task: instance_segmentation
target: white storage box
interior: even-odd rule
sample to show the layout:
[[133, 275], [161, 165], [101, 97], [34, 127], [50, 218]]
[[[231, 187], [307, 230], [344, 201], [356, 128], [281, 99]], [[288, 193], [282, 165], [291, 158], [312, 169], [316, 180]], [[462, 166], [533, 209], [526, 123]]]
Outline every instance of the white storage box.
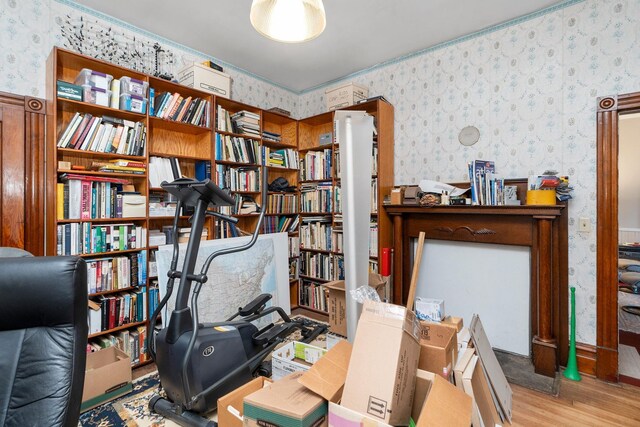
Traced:
[[419, 320], [425, 320], [430, 321], [439, 322], [443, 320], [445, 316], [444, 300], [440, 299], [436, 299], [428, 298], [417, 297], [415, 301], [415, 309], [416, 315]]
[[358, 102], [368, 97], [368, 88], [354, 83], [349, 83], [344, 85], [330, 89], [325, 90], [325, 97], [328, 111], [329, 111], [353, 105]]
[[302, 371], [306, 371], [321, 357], [326, 353], [325, 349], [317, 347], [301, 342], [293, 341], [274, 351], [272, 357], [272, 379], [276, 381], [294, 372]]
[[122, 218], [133, 217], [146, 217], [146, 196], [131, 194], [125, 194], [122, 198]]
[[111, 94], [110, 90], [100, 88], [89, 85], [83, 85], [84, 94], [83, 95], [83, 100], [86, 102], [99, 105], [108, 107], [110, 102]]
[[178, 82], [183, 85], [224, 97], [230, 98], [231, 80], [229, 75], [218, 71], [202, 64], [195, 63], [184, 68], [178, 72]]
[[147, 98], [147, 93], [148, 83], [137, 79], [125, 76], [120, 79], [120, 94], [129, 94], [136, 95], [143, 98]]
[[145, 113], [146, 111], [147, 99], [141, 96], [136, 95], [134, 94], [126, 93], [120, 95], [120, 99], [119, 106], [120, 109], [134, 112], [139, 113]]
[[113, 78], [113, 76], [86, 68], [83, 68], [75, 80], [75, 85], [82, 85], [80, 86], [88, 85], [102, 89], [106, 90], [110, 89], [110, 85]]

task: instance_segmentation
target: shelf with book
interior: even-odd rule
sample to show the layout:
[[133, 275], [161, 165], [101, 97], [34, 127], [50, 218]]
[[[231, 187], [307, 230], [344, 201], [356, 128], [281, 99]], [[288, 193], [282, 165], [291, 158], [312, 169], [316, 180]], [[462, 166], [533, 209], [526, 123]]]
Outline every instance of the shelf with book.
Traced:
[[112, 222], [116, 223], [121, 222], [131, 222], [146, 221], [147, 217], [122, 217], [118, 218], [102, 218], [80, 219], [58, 219], [56, 223], [60, 224], [77, 223], [81, 222], [102, 223], [108, 223]]
[[207, 133], [211, 132], [211, 128], [204, 126], [195, 125], [190, 123], [179, 122], [174, 120], [166, 119], [153, 116], [150, 116], [149, 119], [150, 124], [159, 129], [163, 129], [175, 132], [179, 132], [189, 134], [198, 135]]
[[82, 101], [79, 101], [58, 97], [57, 96], [56, 100], [59, 113], [64, 116], [69, 114], [73, 115], [77, 112], [84, 113], [88, 113], [94, 116], [112, 116], [135, 122], [147, 119], [145, 114], [100, 105]]
[[104, 172], [88, 170], [59, 169], [56, 171], [60, 174], [75, 174], [91, 176], [104, 177], [122, 178], [137, 179], [143, 179], [147, 177], [146, 173], [144, 174], [121, 173], [115, 172]]
[[146, 162], [146, 156], [125, 155], [121, 154], [113, 153], [105, 153], [99, 152], [78, 150], [66, 148], [58, 148], [57, 150], [59, 154], [63, 156], [74, 157], [85, 157], [95, 159], [119, 159], [130, 160], [140, 162]]
[[145, 248], [138, 248], [134, 249], [129, 249], [113, 251], [101, 252], [89, 253], [77, 254], [76, 256], [87, 258], [110, 256], [121, 254], [133, 253], [141, 251], [147, 249]]
[[116, 327], [88, 335], [89, 339], [116, 332], [121, 331], [125, 329], [133, 328], [139, 326], [146, 326], [146, 319], [145, 321], [135, 322], [129, 323]]
[[99, 292], [89, 293], [88, 296], [89, 298], [93, 298], [105, 295], [115, 294], [123, 292], [127, 292], [137, 290], [140, 288], [137, 286], [132, 286], [125, 288], [115, 289]]

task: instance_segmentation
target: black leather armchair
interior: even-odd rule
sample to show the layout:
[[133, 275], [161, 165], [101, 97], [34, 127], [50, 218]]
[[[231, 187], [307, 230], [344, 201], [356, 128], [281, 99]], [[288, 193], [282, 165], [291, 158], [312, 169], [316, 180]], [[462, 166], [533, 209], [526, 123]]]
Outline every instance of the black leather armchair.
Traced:
[[[17, 258], [0, 258], [0, 426], [77, 426], [84, 382], [87, 335], [87, 311], [86, 264], [84, 260], [74, 257], [21, 257]], [[0, 251], [0, 257], [7, 256], [7, 252]]]

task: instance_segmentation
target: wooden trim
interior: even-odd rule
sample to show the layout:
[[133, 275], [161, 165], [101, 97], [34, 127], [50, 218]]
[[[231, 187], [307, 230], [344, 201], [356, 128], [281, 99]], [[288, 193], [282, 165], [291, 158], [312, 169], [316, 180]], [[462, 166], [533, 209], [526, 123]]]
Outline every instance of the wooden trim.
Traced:
[[618, 381], [618, 356], [617, 286], [618, 228], [618, 114], [627, 113], [640, 109], [640, 92], [617, 96], [609, 96], [598, 99], [597, 122], [597, 260], [597, 328], [596, 351], [597, 355], [596, 374], [599, 379], [610, 381]]
[[576, 350], [578, 369], [580, 373], [596, 376], [596, 347], [592, 345], [581, 343], [576, 343]]

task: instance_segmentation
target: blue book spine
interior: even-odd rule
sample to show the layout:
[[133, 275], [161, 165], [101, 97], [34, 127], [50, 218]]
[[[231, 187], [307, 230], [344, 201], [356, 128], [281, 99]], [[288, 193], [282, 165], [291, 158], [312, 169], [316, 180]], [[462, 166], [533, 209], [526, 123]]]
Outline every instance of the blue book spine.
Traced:
[[154, 115], [155, 95], [155, 90], [154, 88], [150, 88], [149, 91], [149, 115], [152, 116]]

